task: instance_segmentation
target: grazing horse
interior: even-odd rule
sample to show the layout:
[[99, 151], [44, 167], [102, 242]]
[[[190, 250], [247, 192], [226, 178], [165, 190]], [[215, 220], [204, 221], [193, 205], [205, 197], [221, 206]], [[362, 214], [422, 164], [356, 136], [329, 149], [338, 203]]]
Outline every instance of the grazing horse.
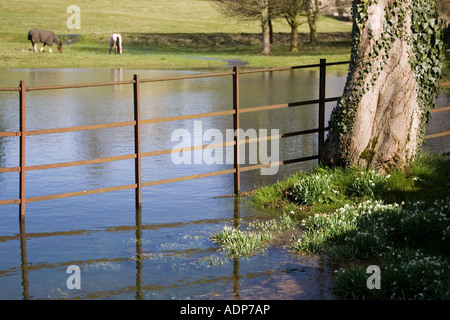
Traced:
[[40, 50], [41, 53], [43, 50], [45, 45], [49, 45], [49, 52], [52, 53], [52, 46], [54, 42], [57, 44], [57, 48], [60, 53], [62, 53], [62, 45], [60, 40], [52, 31], [48, 31], [39, 29], [33, 29], [29, 31], [28, 36], [28, 40], [30, 40], [32, 44], [34, 52], [37, 52], [36, 44], [40, 42], [44, 44]]
[[115, 54], [122, 54], [122, 38], [120, 34], [119, 34], [116, 33], [111, 36], [109, 41], [110, 43], [110, 47], [109, 54], [111, 54], [112, 48], [114, 48]]

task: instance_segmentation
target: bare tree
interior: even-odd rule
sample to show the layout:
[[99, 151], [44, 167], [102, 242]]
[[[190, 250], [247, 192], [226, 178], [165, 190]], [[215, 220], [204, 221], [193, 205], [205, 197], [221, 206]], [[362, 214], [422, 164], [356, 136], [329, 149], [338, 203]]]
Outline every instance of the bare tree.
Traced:
[[269, 56], [271, 52], [270, 48], [271, 40], [271, 21], [273, 17], [272, 9], [278, 0], [212, 0], [218, 4], [218, 10], [224, 14], [234, 18], [245, 20], [258, 20], [261, 22], [262, 34], [262, 53]]
[[308, 22], [310, 30], [310, 43], [313, 44], [317, 44], [318, 40], [317, 39], [317, 24], [320, 14], [320, 0], [308, 0], [307, 7], [307, 12]]
[[343, 96], [331, 115], [329, 136], [324, 146], [323, 160], [330, 164], [367, 166], [374, 169], [387, 170], [391, 167], [400, 167], [415, 156], [422, 143], [427, 123], [433, 108], [442, 66], [444, 51], [442, 36], [442, 29], [438, 21], [435, 2], [428, 0], [353, 0], [353, 47], [348, 77]]
[[291, 29], [290, 44], [290, 52], [298, 52], [298, 29], [301, 24], [301, 17], [306, 15], [306, 5], [309, 0], [280, 0], [276, 8], [276, 14], [284, 17], [289, 25]]
[[301, 16], [306, 15], [310, 31], [310, 44], [317, 44], [317, 24], [319, 20], [321, 11], [328, 5], [322, 3], [320, 0], [280, 0], [280, 3], [278, 3], [278, 13], [285, 17], [287, 21], [291, 28], [291, 51], [296, 51], [296, 46], [293, 42], [297, 43], [298, 28], [300, 24], [300, 20]]

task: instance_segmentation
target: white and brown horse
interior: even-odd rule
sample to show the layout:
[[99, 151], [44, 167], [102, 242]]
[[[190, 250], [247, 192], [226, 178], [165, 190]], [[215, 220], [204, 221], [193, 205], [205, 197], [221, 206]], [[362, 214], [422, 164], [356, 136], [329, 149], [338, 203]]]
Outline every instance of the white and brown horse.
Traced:
[[110, 55], [112, 50], [114, 47], [115, 54], [122, 54], [122, 38], [120, 34], [116, 33], [111, 36], [109, 41], [110, 43], [110, 48], [109, 53]]
[[32, 44], [34, 53], [38, 51], [37, 50], [36, 44], [39, 43], [43, 43], [43, 45], [39, 52], [43, 51], [45, 45], [49, 45], [49, 52], [52, 53], [52, 49], [53, 43], [57, 43], [57, 48], [60, 53], [62, 53], [62, 45], [60, 39], [51, 31], [44, 30], [38, 29], [33, 29], [29, 31], [28, 36], [28, 40], [30, 40]]

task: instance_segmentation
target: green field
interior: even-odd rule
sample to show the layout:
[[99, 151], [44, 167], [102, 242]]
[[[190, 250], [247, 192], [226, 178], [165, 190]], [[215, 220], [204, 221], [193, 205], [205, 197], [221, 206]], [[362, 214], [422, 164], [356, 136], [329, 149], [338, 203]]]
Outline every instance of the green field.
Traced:
[[[115, 0], [111, 1], [101, 0], [96, 1], [80, 0], [75, 3], [71, 1], [39, 0], [18, 1], [14, 0], [1, 0], [0, 5], [1, 36], [0, 51], [0, 68], [73, 68], [84, 67], [108, 68], [112, 67], [173, 69], [218, 68], [228, 65], [222, 60], [237, 59], [247, 62], [247, 67], [273, 67], [315, 63], [321, 58], [325, 58], [329, 61], [343, 61], [349, 59], [351, 43], [351, 24], [326, 17], [321, 17], [318, 26], [320, 44], [316, 45], [308, 44], [309, 29], [306, 21], [300, 26], [300, 51], [296, 53], [289, 53], [289, 37], [290, 29], [284, 18], [274, 21], [274, 39], [271, 56], [260, 55], [261, 47], [260, 23], [256, 21], [246, 22], [238, 21], [222, 15], [216, 10], [213, 2], [205, 0], [137, 0], [128, 2]], [[53, 49], [54, 53], [50, 55], [47, 50], [43, 53], [35, 53], [31, 51], [31, 45], [27, 38], [28, 31], [33, 28], [50, 29], [65, 39], [68, 34], [79, 34], [78, 41], [63, 47], [64, 52], [60, 54]], [[108, 55], [109, 47], [108, 40], [110, 35], [115, 32], [121, 33], [124, 40], [124, 54], [120, 56]], [[80, 29], [68, 29], [67, 22], [72, 13], [67, 13], [67, 8], [74, 3], [80, 8]]]

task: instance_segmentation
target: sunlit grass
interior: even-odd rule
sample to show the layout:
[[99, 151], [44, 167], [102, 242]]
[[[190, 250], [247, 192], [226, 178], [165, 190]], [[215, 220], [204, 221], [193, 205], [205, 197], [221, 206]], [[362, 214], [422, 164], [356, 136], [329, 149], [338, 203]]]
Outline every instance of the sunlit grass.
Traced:
[[[321, 166], [309, 172], [299, 172], [273, 185], [259, 188], [248, 201], [261, 208], [274, 209], [281, 212], [291, 211], [296, 213], [291, 216], [292, 226], [301, 228], [302, 232], [292, 243], [292, 249], [299, 254], [319, 254], [326, 253], [338, 263], [345, 263], [346, 266], [337, 271], [336, 292], [340, 297], [348, 299], [448, 299], [450, 294], [450, 163], [442, 154], [420, 153], [415, 160], [408, 163], [402, 168], [398, 168], [385, 173], [355, 167], [349, 168], [330, 168]], [[382, 274], [382, 290], [368, 290], [366, 282], [368, 277], [366, 267], [374, 263], [380, 266]]]
[[[328, 62], [348, 61], [350, 55], [343, 51], [336, 51], [330, 47], [329, 51], [321, 55], [316, 53], [291, 55], [284, 51], [274, 49], [274, 53], [270, 56], [261, 55], [259, 46], [250, 46], [238, 49], [230, 47], [217, 48], [213, 51], [208, 47], [200, 42], [195, 50], [191, 48], [155, 47], [146, 48], [139, 45], [125, 45], [122, 55], [108, 54], [109, 46], [105, 43], [94, 42], [86, 40], [85, 42], [72, 44], [68, 46], [63, 46], [63, 54], [58, 54], [55, 49], [53, 54], [48, 54], [48, 48], [45, 48], [43, 53], [32, 53], [30, 42], [11, 42], [8, 47], [0, 47], [0, 59], [2, 68], [75, 68], [82, 67], [115, 68], [119, 67], [141, 69], [215, 69], [227, 67], [227, 60], [239, 60], [246, 63], [246, 68], [270, 67], [284, 67], [309, 64], [317, 64], [321, 58], [326, 58]], [[330, 71], [346, 72], [348, 66], [334, 66]]]
[[[0, 13], [2, 40], [0, 47], [0, 68], [66, 68], [77, 67], [165, 69], [181, 69], [222, 68], [227, 66], [223, 59], [239, 59], [246, 62], [248, 67], [274, 67], [316, 63], [322, 58], [326, 58], [330, 61], [345, 61], [349, 59], [351, 44], [348, 37], [352, 27], [349, 23], [326, 17], [321, 17], [318, 25], [319, 39], [321, 33], [343, 33], [347, 35], [345, 41], [330, 35], [318, 45], [312, 46], [306, 43], [300, 43], [300, 52], [293, 54], [289, 52], [289, 43], [285, 40], [291, 29], [283, 18], [273, 21], [275, 43], [272, 47], [272, 56], [261, 55], [261, 27], [258, 21], [238, 21], [222, 15], [216, 10], [213, 2], [204, 0], [157, 0], [149, 1], [141, 0], [133, 1], [132, 5], [122, 1], [95, 1], [79, 0], [76, 4], [80, 9], [81, 29], [68, 29], [67, 20], [71, 14], [66, 12], [68, 6], [75, 3], [52, 0], [19, 2], [11, 0], [0, 1]], [[79, 34], [83, 40], [69, 46], [65, 45], [63, 54], [43, 55], [30, 53], [31, 45], [27, 38], [27, 32], [33, 28], [39, 28], [51, 30], [60, 35]], [[115, 32], [120, 32], [124, 39], [124, 54], [120, 57], [107, 56], [109, 49], [108, 37]], [[309, 29], [305, 19], [300, 27], [299, 32], [307, 37]], [[196, 56], [211, 59], [195, 59]], [[340, 69], [347, 71], [345, 66]]]
[[[1, 31], [9, 33], [24, 34], [33, 27], [40, 27], [53, 30], [57, 33], [101, 34], [108, 35], [114, 32], [163, 33], [257, 33], [261, 31], [260, 21], [243, 21], [224, 16], [217, 11], [214, 2], [203, 0], [136, 0], [131, 3], [120, 0], [79, 0], [75, 2], [51, 0], [31, 0], [24, 2], [12, 0], [3, 0], [0, 4]], [[318, 26], [318, 32], [351, 32], [351, 24], [326, 17], [321, 17]], [[67, 20], [71, 14], [66, 12], [67, 8], [74, 4], [80, 8], [81, 30], [72, 30], [67, 28]], [[290, 28], [284, 19], [280, 18], [273, 21], [274, 32], [290, 32]], [[308, 32], [309, 28], [305, 16], [299, 29], [301, 33]]]
[[382, 285], [380, 291], [371, 291], [367, 289], [366, 281], [368, 276], [360, 262], [355, 266], [338, 269], [337, 286], [337, 293], [344, 298], [365, 299], [448, 299], [450, 295], [450, 244], [450, 197], [430, 204], [422, 202], [387, 205], [377, 201], [367, 201], [354, 206], [347, 206], [327, 215], [315, 215], [304, 220], [303, 224], [306, 231], [295, 243], [294, 250], [305, 252], [326, 252], [333, 257], [342, 261], [371, 259], [369, 264], [375, 263], [380, 266], [382, 275]]
[[443, 155], [430, 153], [419, 153], [415, 160], [400, 168], [396, 168], [387, 173], [382, 174], [376, 171], [357, 167], [341, 168], [332, 168], [320, 166], [311, 171], [294, 173], [284, 180], [272, 185], [259, 188], [249, 200], [254, 205], [261, 208], [282, 208], [287, 205], [289, 209], [296, 208], [312, 213], [323, 205], [328, 204], [331, 211], [347, 203], [359, 202], [370, 199], [382, 199], [391, 203], [395, 202], [427, 200], [433, 201], [450, 195], [450, 167]]

